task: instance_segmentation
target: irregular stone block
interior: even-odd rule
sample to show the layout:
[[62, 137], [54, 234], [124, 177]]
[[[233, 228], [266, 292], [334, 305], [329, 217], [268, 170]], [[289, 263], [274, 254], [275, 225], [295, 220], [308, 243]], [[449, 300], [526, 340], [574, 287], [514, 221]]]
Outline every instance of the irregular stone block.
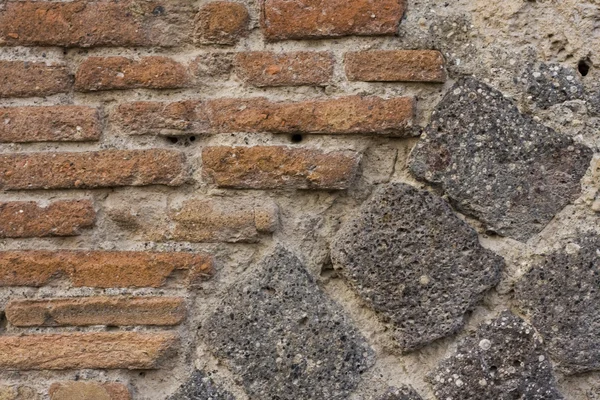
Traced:
[[556, 64], [542, 64], [536, 69], [528, 68], [526, 72], [522, 75], [521, 82], [525, 87], [527, 94], [531, 96], [532, 101], [539, 107], [543, 109], [547, 109], [556, 104], [559, 104], [571, 100], [581, 99], [585, 97], [585, 90], [580, 80], [576, 71], [571, 68], [566, 67]]
[[379, 188], [363, 206], [357, 216], [349, 220], [336, 236], [332, 245], [331, 254], [334, 265], [350, 283], [361, 297], [379, 314], [394, 325], [398, 342], [403, 351], [413, 351], [433, 341], [453, 334], [462, 328], [464, 316], [482, 297], [484, 293], [499, 282], [503, 262], [502, 258], [481, 247], [476, 232], [467, 224], [456, 216], [447, 203], [426, 191], [421, 191], [404, 184], [389, 184]]
[[540, 232], [553, 217], [580, 194], [581, 187], [580, 182], [590, 164], [592, 153], [590, 149], [536, 122], [528, 116], [521, 114], [515, 105], [498, 91], [472, 78], [465, 78], [458, 81], [437, 107], [425, 134], [413, 152], [410, 167], [416, 177], [442, 187], [455, 206], [464, 213], [479, 218], [491, 231], [520, 240], [526, 240]]
[[340, 308], [321, 291], [297, 257], [281, 247], [263, 261], [250, 281], [235, 286], [223, 303], [203, 326], [203, 335], [217, 357], [224, 359], [232, 371], [239, 376], [250, 398], [268, 400], [325, 399], [336, 400], [346, 399], [359, 383], [361, 373], [372, 365], [372, 351], [361, 335], [351, 324]]
[[383, 395], [376, 400], [422, 400], [421, 396], [411, 387], [407, 386], [403, 386], [401, 389], [395, 388], [391, 388]]
[[481, 326], [476, 333], [459, 344], [456, 354], [442, 362], [428, 378], [433, 387], [437, 399], [502, 400], [524, 399], [531, 400], [558, 400], [564, 398], [557, 388], [551, 365], [543, 349], [541, 341], [531, 326], [521, 319], [507, 311], [498, 318]]
[[235, 400], [232, 394], [219, 387], [215, 386], [211, 379], [206, 376], [202, 371], [195, 371], [188, 381], [181, 385], [177, 392], [168, 398], [168, 400]]
[[565, 250], [551, 254], [524, 276], [517, 286], [517, 297], [523, 307], [530, 313], [532, 323], [544, 338], [549, 352], [564, 372], [569, 374], [578, 373], [600, 369], [600, 235], [586, 234], [567, 246]]

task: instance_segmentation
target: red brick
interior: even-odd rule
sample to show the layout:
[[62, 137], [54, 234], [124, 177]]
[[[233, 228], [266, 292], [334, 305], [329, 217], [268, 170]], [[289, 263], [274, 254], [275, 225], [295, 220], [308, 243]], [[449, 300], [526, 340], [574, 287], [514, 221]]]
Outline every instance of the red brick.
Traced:
[[23, 1], [7, 1], [0, 13], [0, 42], [5, 45], [26, 46], [92, 47], [97, 46], [171, 46], [179, 43], [186, 33], [186, 24], [182, 22], [191, 18], [191, 7], [180, 1], [169, 0], [160, 2], [127, 0], [121, 1], [76, 1], [69, 2]]
[[349, 96], [335, 99], [302, 101], [298, 102], [272, 102], [265, 98], [235, 99], [217, 99], [204, 102], [190, 101], [171, 103], [141, 102], [120, 105], [112, 118], [127, 132], [136, 133], [184, 134], [191, 132], [214, 133], [232, 133], [237, 132], [268, 133], [341, 134], [376, 134], [396, 136], [403, 136], [411, 134], [406, 128], [411, 126], [414, 113], [414, 102], [412, 98], [400, 97], [387, 100], [376, 97]]
[[87, 326], [96, 325], [119, 326], [150, 325], [176, 325], [182, 322], [185, 316], [185, 305], [182, 298], [162, 297], [93, 297], [89, 298], [78, 298], [39, 300], [12, 300], [5, 309], [6, 317], [10, 324], [20, 327], [45, 326]]
[[10, 61], [0, 61], [0, 97], [4, 98], [9, 97], [41, 97], [59, 93], [70, 92], [72, 85], [72, 78], [65, 66], [57, 65], [47, 65], [42, 62]]
[[112, 382], [103, 383], [86, 381], [76, 381], [71, 382], [62, 382], [52, 384], [49, 390], [50, 400], [131, 400], [131, 396], [127, 387], [123, 384]]
[[48, 107], [14, 107], [0, 108], [0, 142], [12, 142], [17, 143], [59, 141], [94, 141], [100, 139], [101, 131], [98, 113], [95, 108], [80, 106], [50, 106]]
[[372, 51], [350, 52], [345, 55], [345, 69], [349, 80], [356, 81], [385, 81], [430, 82], [445, 82], [446, 76], [444, 56], [438, 51], [430, 50], [376, 50]]
[[9, 190], [38, 189], [75, 189], [129, 186], [160, 185], [177, 186], [185, 182], [187, 174], [185, 168], [185, 158], [183, 154], [177, 151], [157, 149], [149, 150], [111, 150], [91, 152], [56, 153], [28, 153], [0, 154], [0, 189]]
[[197, 16], [196, 27], [196, 36], [201, 43], [208, 44], [234, 45], [243, 37], [247, 35], [250, 17], [248, 11], [244, 5], [239, 3], [224, 1], [217, 1], [205, 5], [199, 12]]
[[304, 0], [300, 1], [278, 0], [261, 0], [262, 5], [261, 22], [266, 40], [306, 39], [336, 37], [354, 35], [394, 35], [397, 31], [406, 6], [406, 0]]
[[59, 201], [50, 203], [46, 208], [33, 201], [27, 202], [18, 201], [12, 202], [0, 202], [0, 238], [24, 238], [58, 236], [74, 236], [79, 235], [82, 229], [93, 227], [96, 215], [92, 202], [87, 200], [77, 201]]
[[117, 90], [142, 88], [149, 89], [170, 89], [188, 87], [190, 83], [190, 77], [185, 66], [168, 57], [158, 56], [149, 56], [136, 60], [124, 57], [91, 57], [87, 59], [80, 65], [75, 77], [75, 90], [85, 92], [107, 90]]
[[344, 151], [324, 152], [319, 150], [300, 148], [290, 148], [282, 146], [226, 147], [206, 147], [202, 152], [203, 166], [205, 176], [216, 183], [218, 187], [244, 189], [347, 189], [353, 181], [357, 173], [360, 157], [357, 153]]
[[282, 53], [257, 51], [259, 52], [246, 52], [238, 53], [236, 60], [236, 73], [245, 82], [258, 87], [271, 86], [325, 85], [332, 79], [333, 74], [334, 60], [331, 52], [298, 52]]
[[69, 333], [46, 335], [0, 336], [0, 369], [7, 370], [54, 370], [77, 369], [154, 369], [158, 368], [162, 360], [172, 353], [173, 347], [177, 340], [176, 334], [170, 333], [143, 334], [132, 332], [121, 332], [117, 333]]
[[198, 253], [168, 252], [157, 253], [153, 252], [84, 251], [12, 251], [0, 252], [0, 286], [31, 286], [38, 287], [48, 284], [53, 279], [63, 277], [68, 278], [74, 287], [98, 287], [102, 288], [137, 287], [162, 287], [169, 277], [179, 278], [176, 271], [184, 271], [186, 284], [193, 285], [212, 276], [214, 271], [212, 258], [206, 254]]

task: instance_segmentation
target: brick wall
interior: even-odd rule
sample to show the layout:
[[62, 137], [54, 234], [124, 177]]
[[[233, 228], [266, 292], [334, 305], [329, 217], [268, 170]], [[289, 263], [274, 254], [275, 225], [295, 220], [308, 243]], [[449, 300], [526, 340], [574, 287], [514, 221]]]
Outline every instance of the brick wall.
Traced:
[[[527, 31], [524, 45], [479, 4], [394, 0], [267, 0], [251, 1], [119, 0], [8, 0], [0, 6], [0, 399], [107, 400], [146, 399], [470, 399], [501, 398], [511, 391], [520, 399], [600, 399], [599, 313], [597, 240], [590, 230], [597, 223], [599, 116], [595, 44], [559, 61], [526, 48], [544, 40]], [[494, 38], [516, 44], [509, 55], [490, 45]], [[600, 9], [591, 5], [582, 18], [599, 22]], [[556, 281], [538, 277], [549, 264], [555, 269]], [[540, 6], [509, 0], [525, 14]], [[575, 316], [568, 322], [552, 308]], [[575, 270], [576, 283], [561, 268]], [[584, 23], [574, 36], [588, 34]]]

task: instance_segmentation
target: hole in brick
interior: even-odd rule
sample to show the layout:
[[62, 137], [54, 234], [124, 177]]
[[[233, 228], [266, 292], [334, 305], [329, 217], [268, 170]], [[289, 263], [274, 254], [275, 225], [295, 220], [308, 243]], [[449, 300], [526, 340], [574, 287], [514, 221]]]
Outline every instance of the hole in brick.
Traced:
[[591, 68], [591, 62], [588, 60], [580, 60], [578, 64], [578, 70], [582, 76], [587, 76]]
[[303, 141], [303, 136], [300, 134], [293, 134], [291, 137], [292, 144], [293, 143], [299, 143]]

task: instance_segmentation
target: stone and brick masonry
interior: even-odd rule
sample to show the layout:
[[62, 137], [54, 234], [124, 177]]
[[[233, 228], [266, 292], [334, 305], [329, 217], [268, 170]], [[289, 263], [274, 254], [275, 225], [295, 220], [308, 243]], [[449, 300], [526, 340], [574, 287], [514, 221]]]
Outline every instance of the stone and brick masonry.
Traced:
[[460, 0], [451, 3], [431, 0], [121, 0], [7, 0], [0, 2], [0, 400], [434, 400], [545, 399], [600, 400], [600, 46], [600, 5], [590, 0], [556, 2]]

